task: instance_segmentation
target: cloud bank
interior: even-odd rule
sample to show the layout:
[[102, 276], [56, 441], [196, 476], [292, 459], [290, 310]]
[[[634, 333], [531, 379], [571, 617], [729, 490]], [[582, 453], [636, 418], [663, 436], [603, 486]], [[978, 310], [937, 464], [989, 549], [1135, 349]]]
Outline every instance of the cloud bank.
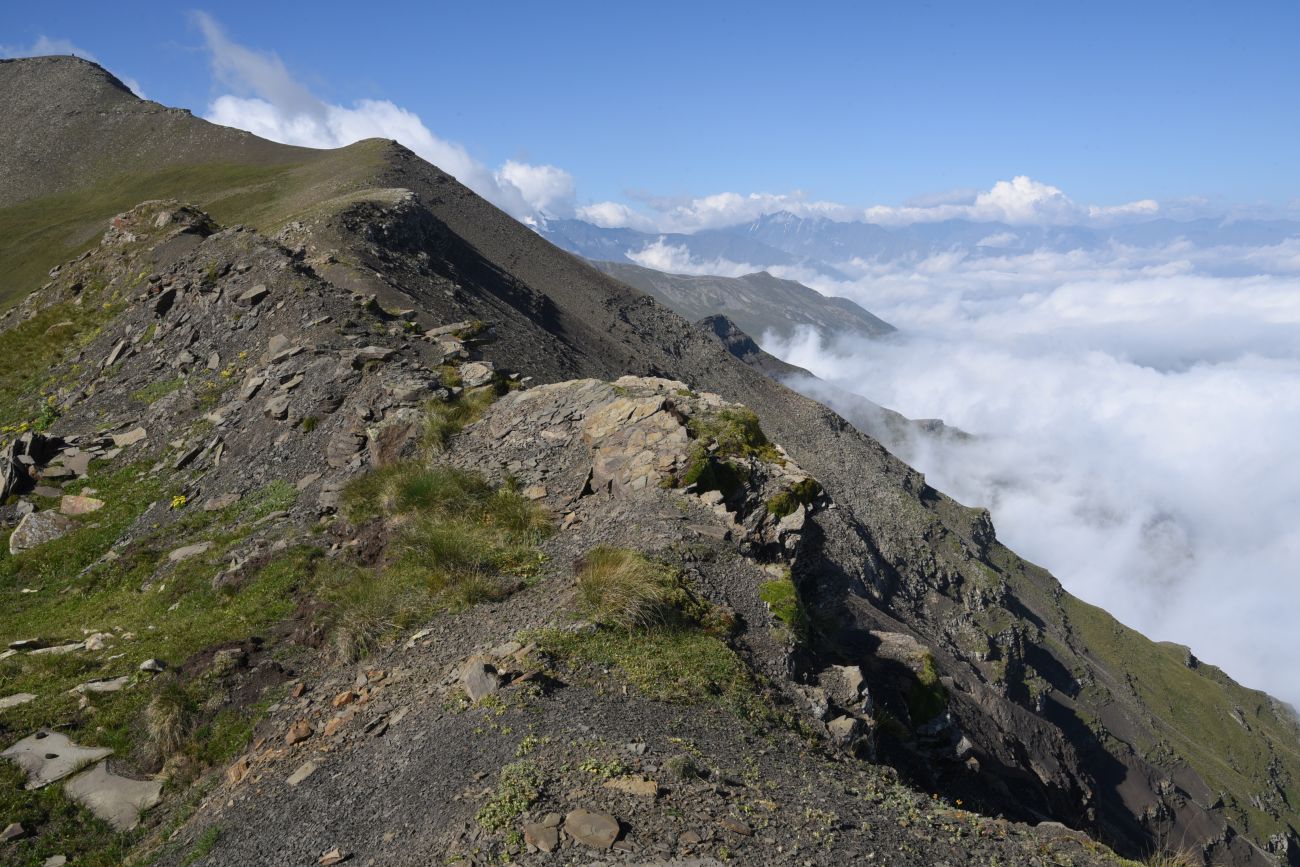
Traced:
[[318, 148], [337, 148], [369, 137], [393, 138], [520, 220], [533, 223], [545, 216], [571, 216], [573, 212], [574, 182], [568, 173], [554, 166], [508, 161], [494, 171], [473, 157], [463, 146], [435, 135], [418, 115], [387, 100], [362, 99], [349, 106], [331, 104], [316, 96], [294, 78], [277, 55], [248, 48], [231, 40], [211, 16], [197, 11], [192, 15], [205, 40], [216, 80], [234, 91], [214, 98], [205, 117], [212, 122], [249, 131], [264, 138], [288, 144]]
[[[978, 436], [970, 442], [909, 442], [910, 459], [934, 485], [966, 503], [990, 507], [1001, 539], [1016, 551], [1054, 571], [1068, 589], [1156, 639], [1183, 643], [1239, 680], [1300, 706], [1300, 669], [1280, 663], [1294, 654], [1295, 624], [1300, 621], [1300, 467], [1294, 442], [1300, 427], [1300, 238], [1262, 247], [1123, 249], [976, 257], [957, 253], [910, 264], [842, 263], [857, 279], [845, 284], [800, 274], [823, 291], [849, 295], [903, 330], [888, 340], [827, 344], [807, 331], [789, 342], [765, 339], [765, 348], [837, 385], [917, 418], [938, 417]], [[834, 397], [813, 382], [794, 385], [834, 404]]]
[[890, 226], [958, 219], [1001, 222], [1014, 225], [1108, 225], [1117, 221], [1155, 218], [1161, 206], [1151, 198], [1113, 206], [1083, 205], [1072, 200], [1057, 188], [1022, 175], [997, 182], [987, 191], [938, 196], [899, 207], [879, 205], [860, 209], [834, 202], [809, 200], [801, 194], [725, 193], [686, 199], [649, 199], [646, 203], [650, 213], [640, 212], [624, 204], [607, 201], [585, 205], [577, 210], [578, 217], [605, 228], [630, 228], [642, 231], [689, 232], [738, 225], [772, 213], [787, 212], [802, 217], [846, 221], [863, 221]]

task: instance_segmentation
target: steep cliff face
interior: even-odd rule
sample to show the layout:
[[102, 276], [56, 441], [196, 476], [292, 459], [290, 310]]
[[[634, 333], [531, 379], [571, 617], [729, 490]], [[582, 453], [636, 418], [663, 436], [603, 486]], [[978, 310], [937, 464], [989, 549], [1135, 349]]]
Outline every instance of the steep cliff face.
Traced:
[[[162, 581], [141, 549], [156, 553], [169, 526], [186, 542], [185, 503], [238, 495], [209, 514], [251, 529], [252, 537], [205, 539], [235, 595], [287, 551], [313, 547], [308, 526], [339, 527], [331, 559], [385, 546], [337, 511], [350, 479], [419, 452], [429, 402], [459, 406], [469, 389], [525, 386], [456, 438], [447, 454], [498, 484], [533, 490], [562, 526], [580, 535], [578, 512], [620, 546], [636, 546], [627, 497], [644, 499], [667, 535], [665, 503], [680, 502], [723, 522], [692, 541], [752, 562], [752, 569], [697, 577], [705, 599], [744, 615], [723, 644], [773, 689], [766, 701], [838, 751], [835, 767], [856, 775], [885, 762], [917, 788], [1020, 821], [1065, 823], [1136, 857], [1162, 847], [1186, 850], [1206, 863], [1295, 863], [1300, 732], [1291, 711], [1200, 663], [1187, 650], [1151, 642], [1065, 593], [1055, 579], [999, 544], [986, 512], [955, 504], [861, 430], [736, 357], [737, 334], [693, 326], [649, 298], [554, 247], [400, 145], [369, 141], [337, 152], [311, 153], [260, 142], [212, 153], [159, 130], [148, 117], [183, 123], [198, 141], [243, 137], [188, 118], [129, 108], [133, 99], [82, 62], [41, 61], [0, 66], [6, 80], [26, 92], [41, 76], [92, 77], [109, 117], [135, 112], [131, 125], [112, 124], [114, 182], [67, 167], [96, 149], [85, 104], [46, 107], [47, 122], [67, 136], [56, 188], [99, 191], [76, 202], [29, 192], [0, 209], [0, 226], [62, 214], [4, 249], [20, 251], [24, 275], [90, 249], [4, 318], [2, 339], [40, 363], [4, 371], [0, 424], [44, 419], [61, 450], [83, 449], [108, 472], [128, 472], [111, 439], [145, 425], [150, 445], [128, 481], [149, 491], [77, 569], [118, 584], [126, 564], [136, 585], [209, 594], [225, 584], [206, 574]], [[590, 454], [592, 432], [573, 427], [596, 409], [575, 403], [575, 379], [614, 381], [629, 374], [681, 383], [590, 386], [608, 408], [625, 388], [628, 405], [609, 433], [642, 411], [666, 426], [637, 433], [644, 448]], [[123, 172], [130, 190], [169, 195], [203, 177], [213, 215], [176, 203], [145, 205], [122, 214], [103, 241], [79, 239], [84, 226], [115, 214]], [[24, 583], [55, 578], [22, 552], [6, 561], [5, 602], [24, 614], [11, 629], [37, 629], [42, 593], [22, 594]], [[567, 586], [572, 561], [604, 537], [561, 535], [545, 549], [553, 591]], [[553, 627], [545, 592], [531, 592], [525, 612], [501, 616], [493, 641], [522, 629]], [[166, 140], [183, 169], [165, 179], [121, 155]], [[36, 701], [27, 716], [0, 718], [0, 730], [11, 741], [63, 711]], [[286, 487], [293, 505], [239, 518], [221, 509]], [[21, 654], [0, 662], [15, 687], [53, 675]], [[279, 616], [307, 621], [315, 598], [342, 591], [303, 576], [301, 606]], [[476, 614], [439, 665], [458, 664], [475, 649]], [[767, 597], [753, 591], [764, 566], [789, 568]], [[311, 695], [279, 703], [274, 714], [320, 712]], [[40, 464], [35, 482], [66, 480], [71, 495], [87, 485]], [[720, 422], [700, 407], [705, 393], [739, 413]], [[551, 643], [549, 671], [576, 651], [569, 640]], [[310, 827], [324, 827], [334, 806], [306, 804]], [[604, 648], [608, 668], [634, 671], [632, 660]], [[79, 716], [77, 731], [94, 738], [94, 706]], [[295, 632], [253, 617], [257, 631]], [[222, 228], [220, 211], [252, 228]], [[181, 643], [170, 651], [183, 657], [205, 649]], [[320, 636], [304, 625], [299, 640], [320, 644]], [[670, 533], [650, 553], [664, 560]], [[18, 492], [44, 512], [50, 502]], [[862, 679], [845, 690], [846, 669]]]

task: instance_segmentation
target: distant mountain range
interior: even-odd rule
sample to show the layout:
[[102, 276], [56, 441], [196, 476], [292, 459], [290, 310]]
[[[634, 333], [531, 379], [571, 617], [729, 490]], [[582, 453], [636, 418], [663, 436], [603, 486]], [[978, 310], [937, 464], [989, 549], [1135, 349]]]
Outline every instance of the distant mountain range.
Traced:
[[1162, 219], [1105, 228], [1081, 226], [1016, 226], [1005, 223], [952, 220], [889, 227], [866, 222], [847, 222], [778, 212], [735, 226], [692, 233], [648, 233], [625, 228], [603, 228], [578, 220], [550, 220], [540, 231], [552, 243], [591, 259], [654, 265], [643, 253], [656, 245], [681, 249], [704, 273], [713, 264], [720, 270], [731, 262], [755, 269], [800, 267], [829, 278], [844, 279], [844, 265], [855, 260], [882, 262], [918, 260], [940, 253], [960, 252], [973, 256], [999, 256], [1041, 250], [1060, 252], [1101, 249], [1112, 246], [1157, 247], [1184, 241], [1196, 247], [1269, 245], [1300, 236], [1300, 221], [1205, 219], [1186, 221]]
[[851, 334], [876, 337], [895, 331], [894, 327], [848, 299], [826, 296], [796, 281], [780, 279], [764, 271], [736, 277], [702, 276], [671, 274], [623, 262], [596, 261], [595, 267], [659, 300], [687, 319], [694, 321], [718, 314], [725, 315], [746, 333], [760, 340], [769, 333], [784, 338], [792, 337], [798, 326], [809, 326], [829, 335]]

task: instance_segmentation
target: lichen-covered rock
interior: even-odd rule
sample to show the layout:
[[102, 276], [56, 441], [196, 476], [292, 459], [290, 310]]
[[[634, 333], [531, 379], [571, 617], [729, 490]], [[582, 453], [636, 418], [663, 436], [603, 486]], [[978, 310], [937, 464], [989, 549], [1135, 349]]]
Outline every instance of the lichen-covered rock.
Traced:
[[25, 515], [12, 533], [9, 540], [9, 549], [11, 554], [17, 554], [58, 539], [71, 530], [76, 525], [70, 519], [58, 513], [49, 511], [39, 511]]

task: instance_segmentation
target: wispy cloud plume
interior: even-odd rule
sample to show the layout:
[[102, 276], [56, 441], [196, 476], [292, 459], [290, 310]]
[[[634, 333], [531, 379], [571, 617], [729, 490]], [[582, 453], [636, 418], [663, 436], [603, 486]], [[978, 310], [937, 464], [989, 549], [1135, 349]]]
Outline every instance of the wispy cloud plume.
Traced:
[[215, 123], [245, 129], [264, 138], [305, 147], [336, 148], [371, 136], [395, 139], [520, 220], [533, 221], [544, 215], [568, 216], [573, 213], [574, 182], [568, 173], [554, 166], [508, 161], [495, 171], [473, 157], [463, 146], [435, 135], [418, 115], [387, 100], [362, 99], [349, 106], [327, 103], [295, 79], [277, 55], [249, 48], [231, 40], [212, 16], [198, 11], [192, 15], [204, 37], [216, 79], [232, 91], [214, 98], [205, 117]]

